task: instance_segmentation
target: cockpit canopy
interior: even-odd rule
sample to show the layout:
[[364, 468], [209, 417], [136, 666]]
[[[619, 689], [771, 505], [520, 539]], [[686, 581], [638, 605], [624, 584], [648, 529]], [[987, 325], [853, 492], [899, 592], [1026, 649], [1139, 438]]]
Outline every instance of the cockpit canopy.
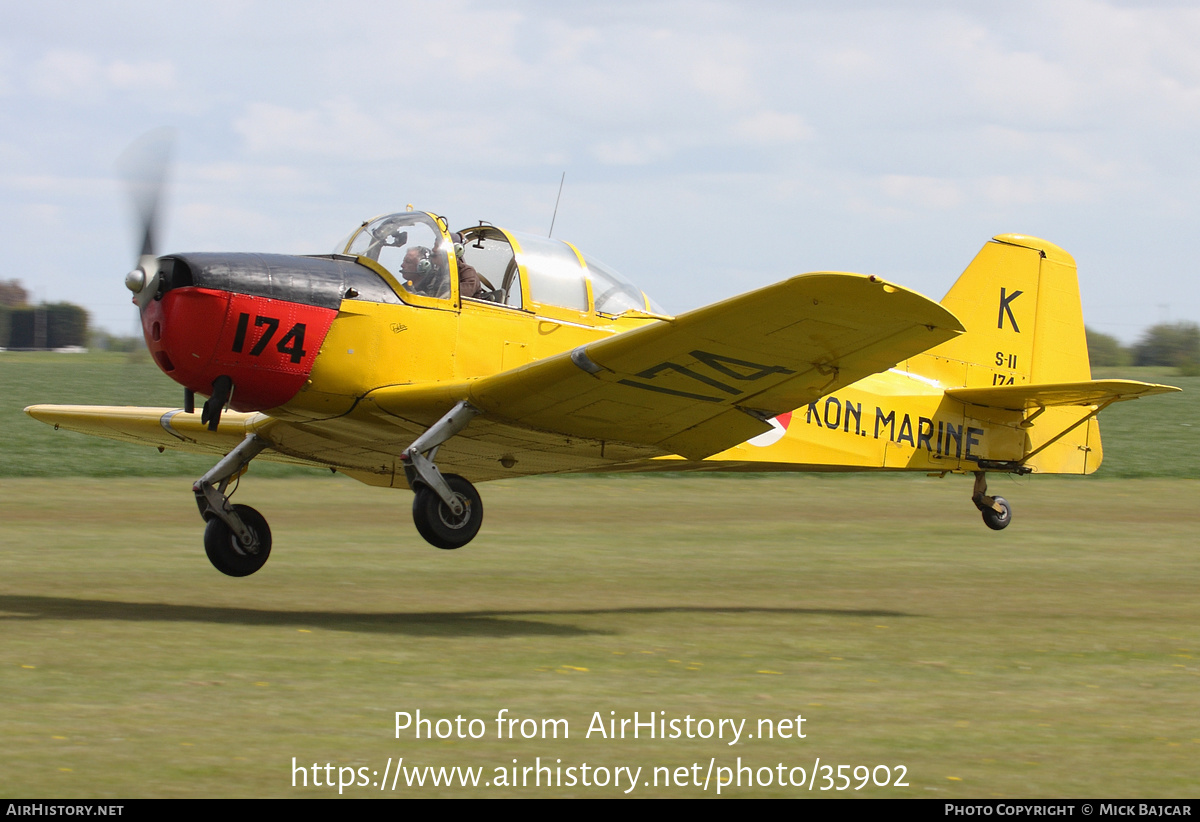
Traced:
[[[383, 270], [402, 298], [414, 297], [441, 300], [473, 300], [520, 309], [541, 310], [547, 307], [583, 314], [596, 313], [613, 317], [630, 311], [663, 315], [664, 311], [629, 280], [595, 258], [585, 257], [572, 244], [483, 224], [460, 231], [462, 243], [453, 242], [443, 219], [427, 213], [414, 211], [381, 216], [364, 223], [334, 249], [334, 253], [354, 256], [370, 267]], [[470, 277], [470, 268], [478, 277]]]
[[408, 212], [379, 217], [365, 223], [335, 249], [335, 253], [345, 254], [373, 261], [388, 272], [407, 293], [446, 299], [451, 297], [449, 253], [449, 239], [445, 235], [443, 227], [424, 212]]

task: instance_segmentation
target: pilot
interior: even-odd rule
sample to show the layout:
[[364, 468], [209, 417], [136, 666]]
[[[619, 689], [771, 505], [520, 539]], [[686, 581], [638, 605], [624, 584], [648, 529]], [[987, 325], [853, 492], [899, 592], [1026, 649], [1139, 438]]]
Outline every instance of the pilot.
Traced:
[[464, 298], [477, 298], [481, 296], [482, 287], [478, 273], [475, 268], [466, 263], [463, 257], [464, 240], [461, 233], [456, 232], [451, 235], [457, 260], [458, 273], [460, 290], [460, 296]]
[[405, 280], [405, 286], [414, 293], [429, 296], [443, 298], [449, 296], [448, 284], [435, 262], [433, 253], [429, 248], [421, 246], [413, 246], [407, 249], [401, 265], [401, 273]]

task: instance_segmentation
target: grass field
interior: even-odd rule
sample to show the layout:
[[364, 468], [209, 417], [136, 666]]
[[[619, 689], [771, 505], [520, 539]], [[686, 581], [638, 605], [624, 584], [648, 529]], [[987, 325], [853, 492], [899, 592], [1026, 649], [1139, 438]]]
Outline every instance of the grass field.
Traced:
[[[117, 358], [90, 360], [83, 388], [70, 384], [77, 365], [35, 366], [1, 354], [5, 464], [0, 481], [0, 793], [7, 797], [324, 796], [338, 788], [313, 787], [312, 763], [333, 766], [319, 778], [376, 781], [397, 765], [483, 768], [479, 787], [347, 787], [350, 796], [620, 796], [628, 786], [482, 787], [504, 768], [549, 767], [642, 768], [631, 796], [714, 795], [690, 783], [739, 764], [797, 780], [820, 762], [813, 787], [730, 786], [722, 794], [747, 796], [1090, 797], [1188, 797], [1197, 795], [1200, 751], [1200, 561], [1197, 557], [1196, 392], [1123, 404], [1102, 416], [1107, 461], [1097, 478], [995, 477], [990, 486], [1013, 504], [1015, 521], [1005, 532], [989, 532], [969, 503], [969, 479], [894, 476], [596, 477], [541, 478], [484, 485], [485, 529], [469, 547], [449, 553], [427, 547], [412, 528], [408, 495], [308, 471], [302, 478], [270, 478], [256, 468], [237, 495], [271, 519], [276, 550], [260, 575], [234, 581], [208, 566], [188, 481], [207, 460], [153, 480], [118, 477], [134, 449], [113, 443], [115, 461], [74, 450], [63, 468], [63, 443], [91, 441], [37, 424], [12, 409], [37, 401], [176, 403], [176, 390]], [[669, 719], [747, 720], [742, 740], [585, 737], [592, 718], [632, 718], [633, 711]], [[485, 720], [482, 738], [419, 739], [395, 729], [395, 712], [420, 710], [425, 718]], [[495, 717], [503, 709], [514, 719], [567, 719], [567, 739], [497, 739]], [[905, 786], [836, 790], [838, 765], [905, 768]], [[805, 739], [759, 739], [757, 722], [793, 719], [803, 715]], [[106, 377], [131, 368], [115, 395], [100, 396]], [[157, 468], [187, 459], [146, 449]], [[293, 757], [310, 787], [294, 787]], [[1111, 479], [1140, 472], [1161, 478]]]
[[[487, 527], [471, 546], [453, 553], [432, 550], [413, 533], [404, 497], [342, 480], [267, 480], [246, 487], [241, 496], [273, 517], [277, 548], [263, 573], [238, 581], [211, 570], [200, 547], [200, 523], [188, 495], [134, 480], [0, 480], [0, 614], [4, 621], [0, 791], [9, 796], [286, 796], [330, 794], [329, 788], [292, 788], [292, 762], [384, 770], [387, 757], [404, 757], [405, 764], [494, 768], [550, 763], [643, 767], [641, 783], [658, 767], [754, 766], [904, 765], [909, 786], [842, 793], [931, 797], [1195, 796], [1200, 752], [1200, 567], [1195, 548], [1197, 482], [1174, 480], [1012, 482], [1003, 488], [1018, 516], [1007, 532], [988, 532], [968, 505], [966, 481], [898, 477], [600, 478], [537, 479], [486, 485]], [[805, 740], [585, 739], [593, 715], [610, 713], [759, 721], [804, 717]], [[418, 710], [426, 717], [488, 720], [483, 739], [395, 739], [394, 712]], [[568, 719], [570, 739], [496, 740], [494, 718], [502, 708], [512, 717]], [[621, 795], [617, 788], [401, 788], [395, 795]], [[633, 795], [696, 796], [701, 788], [637, 785]], [[731, 795], [823, 795], [779, 786], [729, 789]]]

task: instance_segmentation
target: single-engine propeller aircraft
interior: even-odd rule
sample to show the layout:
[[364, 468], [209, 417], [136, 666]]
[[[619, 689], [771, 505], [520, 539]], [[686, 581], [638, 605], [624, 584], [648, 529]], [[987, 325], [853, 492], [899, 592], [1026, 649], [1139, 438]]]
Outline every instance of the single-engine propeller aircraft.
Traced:
[[[203, 545], [214, 567], [231, 576], [246, 576], [263, 567], [273, 544], [261, 513], [229, 500], [229, 486], [255, 458], [331, 468], [370, 485], [412, 489], [415, 528], [432, 545], [451, 550], [469, 543], [480, 529], [484, 510], [474, 482], [545, 473], [617, 471], [913, 471], [975, 475], [971, 499], [991, 529], [1005, 529], [1013, 515], [1006, 499], [987, 495], [986, 472], [1091, 474], [1103, 457], [1096, 416], [1111, 403], [1178, 389], [1128, 380], [1091, 380], [1074, 260], [1057, 245], [1012, 233], [989, 241], [940, 303], [874, 276], [826, 272], [801, 275], [679, 316], [667, 316], [638, 287], [574, 245], [481, 223], [453, 235], [443, 217], [411, 210], [364, 221], [327, 256], [213, 253], [154, 255], [150, 212], [139, 266], [125, 278], [140, 312], [145, 339], [156, 365], [186, 389], [183, 409], [36, 405], [25, 410], [39, 421], [83, 433], [220, 456], [192, 488], [206, 526]], [[196, 414], [194, 395], [207, 397]]]

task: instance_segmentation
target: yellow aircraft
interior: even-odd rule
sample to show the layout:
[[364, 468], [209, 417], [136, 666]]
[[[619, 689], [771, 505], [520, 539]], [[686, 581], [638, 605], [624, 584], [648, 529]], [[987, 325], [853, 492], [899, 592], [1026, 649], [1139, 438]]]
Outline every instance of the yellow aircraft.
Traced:
[[[412, 210], [364, 221], [328, 256], [194, 253], [154, 256], [149, 221], [139, 267], [125, 278], [140, 309], [145, 340], [159, 368], [186, 388], [183, 409], [37, 405], [25, 410], [47, 424], [98, 436], [221, 456], [192, 487], [205, 525], [205, 552], [218, 571], [244, 577], [263, 567], [272, 545], [264, 516], [229, 499], [229, 485], [256, 458], [335, 469], [369, 485], [412, 489], [415, 528], [435, 547], [451, 549], [467, 544], [480, 529], [484, 507], [473, 483], [532, 474], [613, 471], [821, 471], [876, 470], [974, 474], [973, 501], [989, 528], [1004, 529], [1013, 517], [1008, 501], [987, 494], [986, 472], [1091, 474], [1102, 460], [1097, 414], [1113, 402], [1179, 389], [1127, 380], [1091, 380], [1074, 260], [1062, 248], [1032, 237], [1004, 234], [987, 243], [940, 303], [873, 276], [827, 272], [806, 274], [675, 317], [665, 315], [638, 287], [571, 244], [482, 224], [453, 234], [442, 217]], [[209, 397], [195, 414], [195, 393]]]

